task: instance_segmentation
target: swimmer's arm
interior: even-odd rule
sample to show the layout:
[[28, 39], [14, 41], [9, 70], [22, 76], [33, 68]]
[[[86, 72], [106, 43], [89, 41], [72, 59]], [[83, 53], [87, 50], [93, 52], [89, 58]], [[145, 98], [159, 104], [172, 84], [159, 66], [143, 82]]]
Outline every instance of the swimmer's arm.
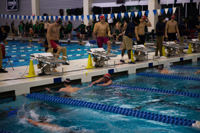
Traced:
[[89, 87], [91, 87], [96, 84], [101, 82], [103, 78], [100, 78], [100, 79], [93, 82], [92, 83]]
[[165, 31], [165, 35], [167, 35], [168, 27], [168, 21], [166, 24]]
[[39, 123], [34, 121], [30, 119], [27, 119], [29, 123], [33, 124], [34, 126], [38, 126]]
[[60, 90], [62, 90], [62, 87], [59, 91], [51, 91], [50, 88], [45, 88], [45, 90], [49, 91], [51, 93], [55, 93], [62, 92]]
[[61, 39], [60, 38], [60, 28], [59, 26], [58, 33], [57, 40]]
[[98, 85], [99, 86], [108, 86], [112, 84], [112, 80], [108, 81], [107, 83]]
[[98, 23], [96, 23], [94, 27], [93, 33], [96, 34], [98, 29]]
[[108, 23], [107, 23], [106, 27], [107, 25], [108, 36], [112, 37], [110, 36], [112, 36], [110, 33], [110, 29]]
[[152, 25], [148, 18], [147, 17], [148, 23], [146, 23], [147, 28], [148, 27], [151, 27]]
[[52, 25], [50, 25], [47, 31], [47, 36], [46, 34], [48, 45], [49, 46], [51, 46], [50, 41], [51, 29], [52, 31]]
[[176, 28], [178, 35], [179, 36], [180, 36], [179, 29], [177, 23], [176, 24]]
[[138, 26], [136, 26], [135, 28], [135, 32], [137, 39], [138, 37]]

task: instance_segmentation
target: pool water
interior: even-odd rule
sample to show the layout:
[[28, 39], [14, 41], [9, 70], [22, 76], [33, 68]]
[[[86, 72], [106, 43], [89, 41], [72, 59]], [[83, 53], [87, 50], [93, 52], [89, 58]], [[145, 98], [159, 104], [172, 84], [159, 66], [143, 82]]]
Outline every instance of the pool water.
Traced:
[[[29, 65], [30, 61], [30, 54], [37, 53], [43, 53], [45, 52], [43, 47], [42, 47], [36, 42], [32, 42], [33, 47], [27, 47], [29, 46], [29, 42], [22, 42], [16, 41], [12, 41], [8, 43], [9, 44], [5, 46], [6, 52], [6, 56], [11, 56], [12, 65], [15, 67], [20, 66], [24, 66]], [[87, 50], [88, 50], [92, 47], [83, 46], [76, 44], [62, 44], [62, 46], [66, 47], [67, 51], [67, 55], [69, 59], [69, 60], [73, 60], [82, 59], [88, 58]], [[119, 50], [119, 46], [114, 46], [111, 48], [119, 51], [117, 52], [114, 53], [116, 54], [121, 54], [121, 51]], [[4, 59], [2, 60], [3, 66], [5, 66], [8, 60], [9, 59]], [[36, 64], [39, 62], [34, 60], [33, 63]], [[104, 46], [105, 50], [107, 48], [106, 45]], [[97, 48], [97, 46], [94, 46], [94, 48]], [[9, 63], [8, 67], [11, 67]]]
[[[0, 105], [0, 114], [1, 118], [0, 123], [0, 129], [8, 130], [17, 133], [43, 133], [50, 132], [48, 128], [42, 127], [35, 127], [23, 119], [20, 119], [19, 116], [26, 116], [34, 120], [38, 120], [38, 116], [47, 116], [49, 123], [58, 125], [65, 128], [68, 131], [83, 132], [88, 133], [92, 132], [99, 133], [120, 133], [124, 132], [129, 133], [136, 132], [141, 133], [145, 132], [156, 133], [183, 133], [198, 133], [200, 130], [192, 127], [182, 126], [167, 124], [161, 122], [126, 116], [121, 115], [88, 108], [78, 107], [35, 100], [23, 97], [24, 96], [17, 96], [17, 101], [1, 104]], [[93, 86], [93, 87], [78, 91], [72, 95], [74, 99], [98, 103], [120, 107], [124, 108], [135, 109], [148, 112], [166, 115], [188, 119], [199, 121], [200, 119], [200, 98], [187, 97], [176, 95], [162, 94], [144, 91], [132, 90], [121, 88], [105, 87]], [[143, 87], [171, 90], [176, 90], [200, 94], [200, 90], [199, 81], [182, 80], [174, 79], [166, 79], [151, 77], [138, 76], [134, 74], [130, 74], [129, 76], [122, 76], [113, 79], [114, 84], [122, 84]], [[17, 109], [19, 109], [16, 115], [7, 116], [10, 111]], [[88, 82], [81, 85], [76, 85], [76, 87], [84, 87], [88, 86]], [[190, 76], [194, 76], [189, 70], [183, 71]], [[59, 94], [50, 94], [44, 90], [43, 94], [59, 96]], [[178, 72], [184, 70], [174, 69], [167, 68], [178, 73]], [[156, 70], [148, 70], [145, 72], [156, 72]], [[194, 63], [188, 65], [194, 66], [200, 64]]]

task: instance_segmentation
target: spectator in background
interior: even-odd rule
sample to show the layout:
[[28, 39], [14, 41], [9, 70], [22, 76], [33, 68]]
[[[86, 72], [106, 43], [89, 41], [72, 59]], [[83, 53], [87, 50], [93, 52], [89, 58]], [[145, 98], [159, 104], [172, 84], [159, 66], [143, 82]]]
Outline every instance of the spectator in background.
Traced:
[[64, 39], [67, 39], [68, 30], [67, 27], [67, 23], [65, 21], [63, 29], [64, 35]]
[[11, 24], [12, 35], [13, 41], [15, 38], [15, 31], [14, 22], [13, 20]]
[[89, 41], [92, 33], [91, 27], [92, 28], [89, 22], [88, 25], [86, 28], [87, 30], [88, 39]]
[[85, 35], [86, 31], [85, 33], [86, 26], [83, 21], [80, 26], [79, 24], [79, 27], [78, 27], [80, 30], [80, 39], [83, 40], [85, 39]]
[[37, 21], [36, 24], [34, 26], [34, 38], [38, 37], [39, 30], [40, 26], [39, 28], [39, 23]]
[[44, 36], [44, 22], [41, 20], [39, 27], [39, 29], [40, 37], [43, 38]]
[[198, 38], [200, 41], [200, 14], [198, 17], [199, 20], [197, 26], [196, 24], [196, 28], [198, 29]]
[[68, 31], [68, 41], [70, 41], [71, 37], [72, 28], [72, 24], [69, 20], [68, 22], [68, 27], [67, 25]]
[[29, 22], [27, 22], [25, 26], [25, 37], [29, 37]]
[[33, 37], [34, 33], [32, 21], [30, 21], [29, 28], [29, 34], [31, 35], [31, 39]]
[[21, 37], [21, 41], [22, 43], [22, 39], [24, 36], [24, 27], [22, 22], [20, 22], [19, 29], [19, 30]]

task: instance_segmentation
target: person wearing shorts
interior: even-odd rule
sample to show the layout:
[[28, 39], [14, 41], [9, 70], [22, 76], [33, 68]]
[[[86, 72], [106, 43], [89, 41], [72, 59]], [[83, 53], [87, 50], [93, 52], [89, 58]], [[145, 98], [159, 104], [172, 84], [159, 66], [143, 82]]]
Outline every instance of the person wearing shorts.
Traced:
[[98, 47], [101, 48], [103, 47], [103, 43], [107, 44], [108, 46], [108, 53], [110, 53], [111, 46], [111, 42], [107, 37], [107, 33], [108, 31], [108, 36], [111, 37], [113, 36], [110, 34], [110, 30], [109, 25], [106, 21], [105, 23], [105, 18], [102, 14], [100, 17], [100, 22], [96, 23], [94, 29], [93, 33], [98, 35], [97, 36]]
[[[55, 23], [51, 24], [48, 29], [47, 33], [47, 37], [48, 47], [57, 50], [56, 55], [57, 53], [56, 57], [59, 58], [61, 52], [62, 52], [63, 58], [62, 60], [66, 61], [67, 52], [66, 48], [65, 47], [61, 47], [59, 44], [59, 37], [60, 25], [62, 24], [62, 20], [59, 18], [58, 18]], [[65, 65], [70, 65], [66, 62], [61, 64]]]
[[[151, 27], [152, 26], [149, 20], [146, 16], [142, 16], [142, 17], [139, 24], [136, 28], [136, 34], [137, 40], [137, 44], [143, 44], [144, 46], [145, 40], [145, 27]], [[148, 23], [145, 21], [146, 19], [148, 22]]]
[[69, 20], [68, 22], [68, 26], [67, 24], [68, 32], [68, 41], [70, 41], [71, 37], [72, 28], [72, 24]]
[[[184, 42], [184, 38], [185, 38], [187, 34], [187, 30], [188, 32], [189, 30], [187, 27], [188, 21], [189, 23], [189, 18], [185, 18], [185, 19], [181, 21], [178, 27], [179, 29], [180, 36], [179, 43], [180, 41], [179, 45], [182, 46], [183, 46]], [[183, 53], [183, 49], [180, 49], [180, 53]]]
[[165, 34], [167, 39], [168, 37], [168, 41], [175, 41], [173, 42], [177, 43], [176, 32], [178, 33], [178, 38], [180, 38], [180, 36], [178, 26], [176, 21], [175, 20], [175, 15], [172, 15], [171, 18], [171, 20], [166, 23], [166, 27]]
[[135, 25], [132, 21], [131, 23], [129, 23], [125, 32], [125, 35], [123, 37], [123, 49], [121, 54], [121, 58], [120, 62], [125, 63], [124, 59], [123, 58], [125, 51], [128, 50], [128, 54], [129, 62], [127, 63], [131, 64], [135, 64], [135, 62], [132, 62], [131, 59], [131, 54], [133, 43], [133, 39], [135, 31]]

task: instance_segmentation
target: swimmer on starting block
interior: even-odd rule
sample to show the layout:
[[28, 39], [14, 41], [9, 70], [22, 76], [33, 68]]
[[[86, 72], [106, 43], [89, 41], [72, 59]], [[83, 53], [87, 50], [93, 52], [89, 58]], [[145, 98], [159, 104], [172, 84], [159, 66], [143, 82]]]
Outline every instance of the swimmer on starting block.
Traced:
[[159, 67], [158, 65], [157, 71], [158, 69], [159, 73], [164, 74], [169, 74], [169, 70], [160, 65]]
[[108, 46], [108, 53], [110, 53], [111, 46], [111, 42], [107, 37], [107, 33], [108, 31], [108, 36], [111, 37], [113, 36], [110, 34], [110, 30], [109, 25], [106, 21], [105, 23], [105, 18], [102, 14], [100, 17], [100, 22], [99, 22], [95, 24], [93, 33], [96, 34], [97, 34], [97, 38], [98, 46], [99, 48], [103, 48], [103, 43], [107, 44]]
[[67, 133], [65, 132], [71, 133], [75, 133], [75, 132], [63, 127], [57, 126], [59, 125], [47, 123], [47, 117], [43, 117], [45, 116], [39, 118], [39, 121], [35, 121], [31, 119], [25, 118], [24, 116], [20, 116], [20, 118], [25, 119], [29, 122], [27, 123], [29, 123], [37, 127], [40, 127], [44, 129], [49, 130], [52, 132], [63, 132]]
[[[58, 18], [55, 23], [51, 24], [48, 29], [47, 34], [48, 47], [57, 50], [56, 56], [58, 59], [60, 54], [62, 51], [62, 55], [65, 56], [62, 60], [66, 61], [67, 52], [65, 47], [61, 47], [59, 44], [59, 37], [60, 37], [59, 33], [60, 29], [60, 24], [61, 26], [62, 22], [61, 18]], [[62, 63], [62, 65], [69, 65], [69, 63], [65, 62], [66, 63]]]
[[66, 96], [70, 96], [71, 93], [78, 92], [76, 91], [84, 89], [87, 87], [81, 88], [75, 87], [71, 87], [71, 80], [67, 78], [67, 79], [64, 80], [64, 85], [65, 87], [60, 89], [59, 91], [51, 91], [50, 88], [45, 88], [46, 90], [52, 93], [63, 92], [68, 93], [66, 94], [70, 94], [68, 95]]
[[100, 83], [104, 83], [102, 84], [97, 85], [100, 86], [108, 86], [112, 84], [113, 83], [111, 79], [111, 75], [107, 73], [108, 74], [104, 74], [103, 78], [100, 78], [100, 79], [93, 82], [92, 83], [92, 84], [88, 86], [91, 87], [96, 84]]

